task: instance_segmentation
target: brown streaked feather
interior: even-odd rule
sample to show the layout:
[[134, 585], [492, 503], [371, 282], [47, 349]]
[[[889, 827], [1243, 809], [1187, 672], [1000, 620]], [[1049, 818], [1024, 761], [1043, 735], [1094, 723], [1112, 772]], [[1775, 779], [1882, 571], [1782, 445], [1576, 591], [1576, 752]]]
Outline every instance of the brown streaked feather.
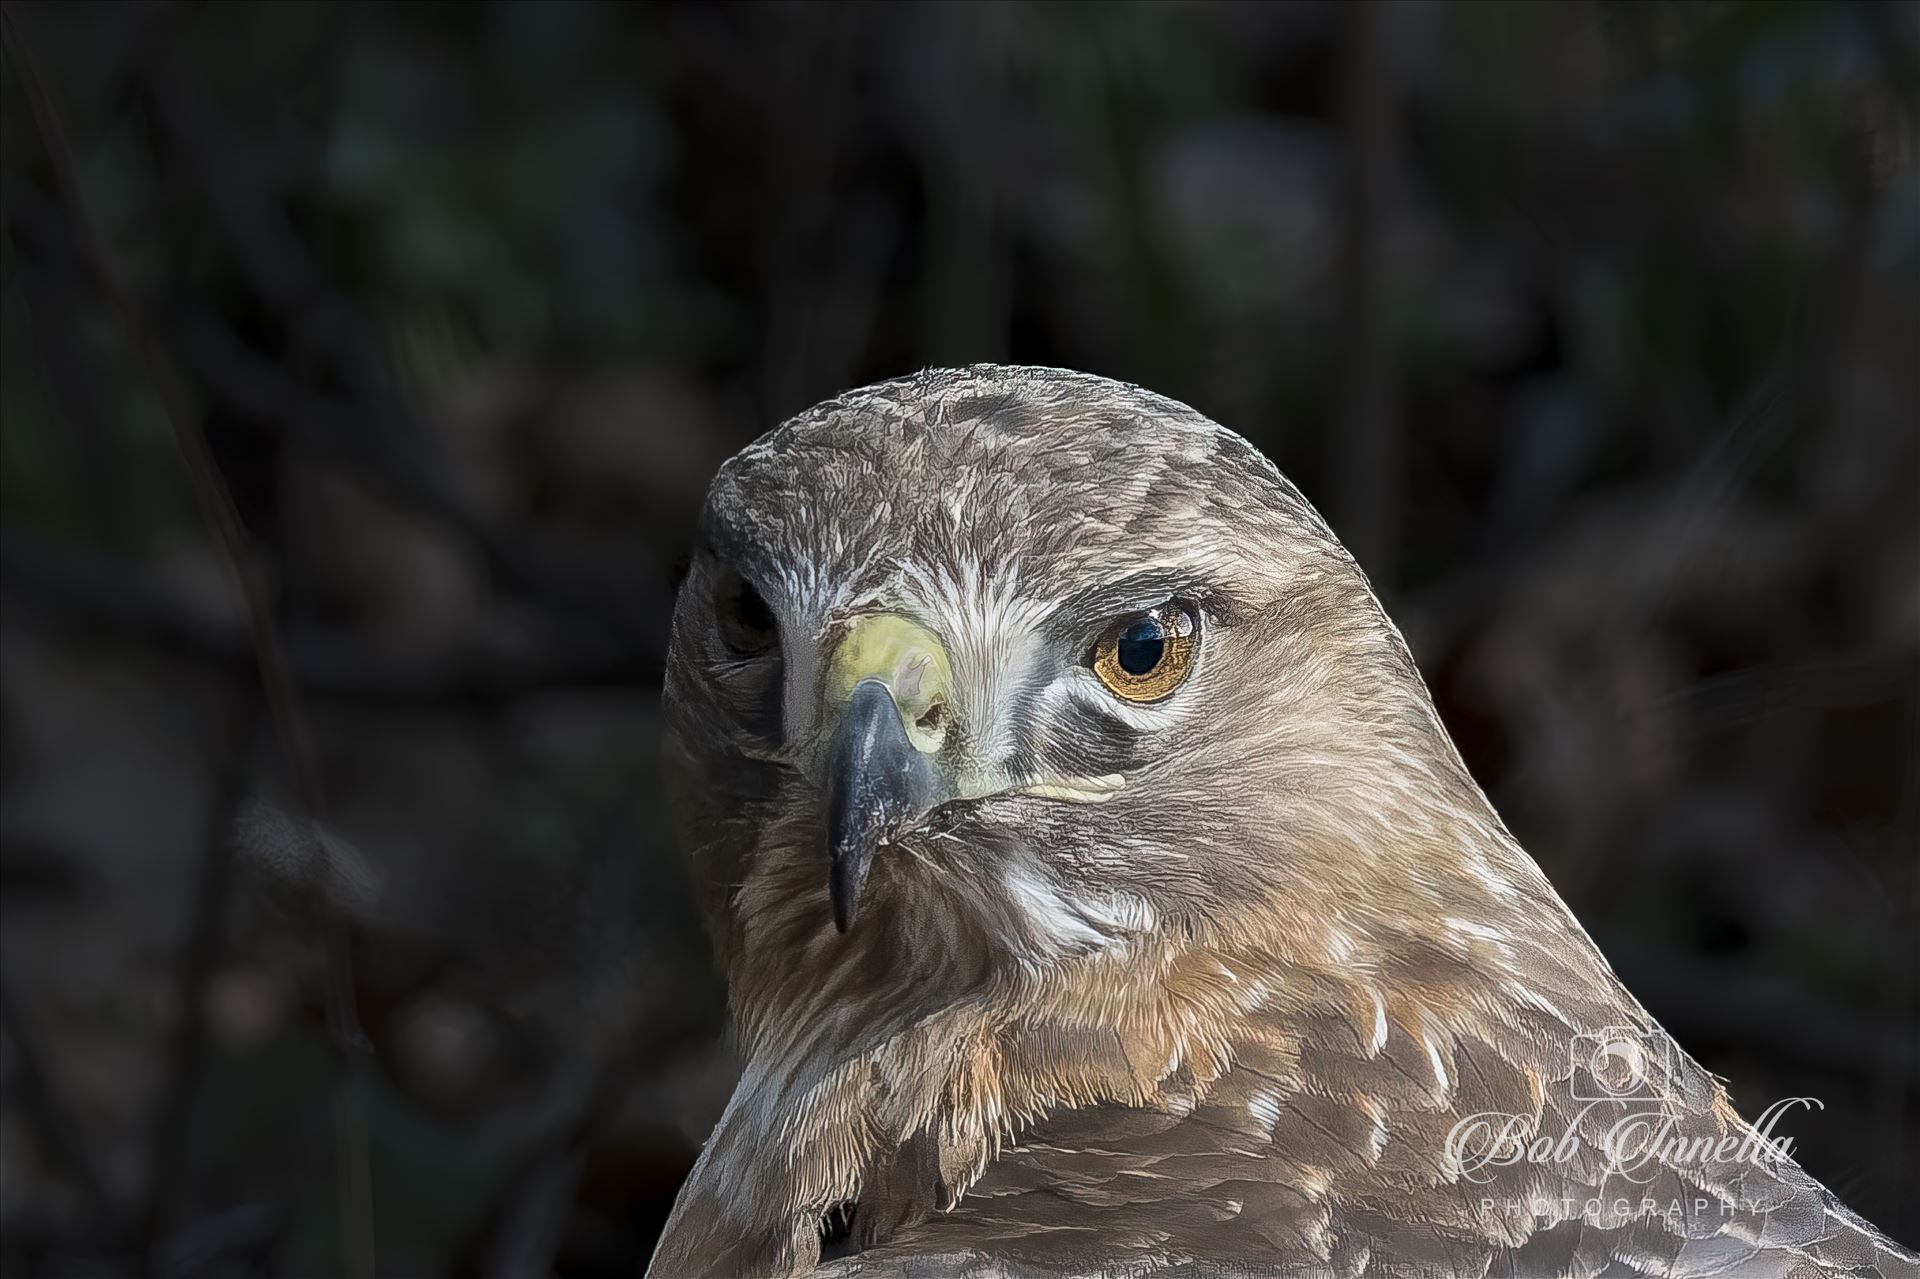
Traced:
[[[1469, 1036], [1456, 1039], [1451, 1057], [1461, 1080], [1440, 1104], [1425, 1087], [1398, 1087], [1397, 1070], [1370, 1077], [1346, 1071], [1357, 1059], [1304, 1045], [1296, 1072], [1235, 1064], [1191, 1103], [1083, 1106], [1051, 1113], [1010, 1142], [952, 1211], [913, 1222], [832, 1275], [911, 1273], [885, 1267], [925, 1256], [989, 1258], [1012, 1274], [1427, 1275], [1658, 1274], [1909, 1275], [1913, 1262], [1866, 1230], [1788, 1160], [1772, 1170], [1734, 1162], [1662, 1167], [1642, 1183], [1630, 1182], [1595, 1155], [1545, 1166], [1517, 1163], [1480, 1184], [1468, 1183], [1436, 1157], [1455, 1118], [1478, 1109], [1539, 1110], [1550, 1120], [1575, 1121], [1566, 1070], [1542, 1093], [1549, 1063]], [[1685, 1133], [1732, 1131], [1729, 1113], [1718, 1106], [1679, 1117]], [[1557, 1222], [1509, 1205], [1574, 1200], [1568, 1221]], [[1619, 1214], [1612, 1203], [1686, 1203], [1681, 1214]], [[1308, 1078], [1348, 1080], [1333, 1092], [1307, 1091]]]

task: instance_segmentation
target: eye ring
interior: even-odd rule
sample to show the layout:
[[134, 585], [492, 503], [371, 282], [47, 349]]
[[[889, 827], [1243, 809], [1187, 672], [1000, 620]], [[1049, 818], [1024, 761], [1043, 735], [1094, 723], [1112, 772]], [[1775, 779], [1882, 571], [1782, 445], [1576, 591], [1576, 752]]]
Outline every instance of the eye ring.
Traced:
[[740, 656], [749, 656], [765, 652], [778, 640], [778, 624], [773, 611], [756, 587], [742, 575], [732, 570], [724, 570], [716, 580], [714, 590], [714, 612], [722, 640], [731, 651]]
[[1159, 702], [1173, 693], [1190, 674], [1198, 647], [1199, 629], [1196, 613], [1185, 604], [1171, 603], [1155, 609], [1123, 617], [1109, 627], [1094, 646], [1090, 666], [1107, 690], [1126, 701], [1138, 703]]

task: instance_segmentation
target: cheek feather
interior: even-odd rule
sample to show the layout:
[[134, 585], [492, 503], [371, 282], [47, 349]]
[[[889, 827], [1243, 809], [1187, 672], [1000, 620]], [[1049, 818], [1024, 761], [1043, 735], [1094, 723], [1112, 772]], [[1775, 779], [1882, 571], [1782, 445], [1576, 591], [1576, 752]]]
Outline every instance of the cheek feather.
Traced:
[[1154, 928], [1159, 918], [1150, 903], [1133, 894], [1083, 895], [1062, 888], [1030, 868], [1014, 867], [1003, 878], [1007, 896], [1025, 932], [1038, 941], [1047, 958], [1102, 949]]
[[1015, 868], [1006, 875], [1004, 882], [1008, 896], [1016, 912], [1031, 934], [1050, 952], [1057, 954], [1089, 949], [1104, 943], [1108, 938], [1057, 889], [1043, 878], [1023, 868]]

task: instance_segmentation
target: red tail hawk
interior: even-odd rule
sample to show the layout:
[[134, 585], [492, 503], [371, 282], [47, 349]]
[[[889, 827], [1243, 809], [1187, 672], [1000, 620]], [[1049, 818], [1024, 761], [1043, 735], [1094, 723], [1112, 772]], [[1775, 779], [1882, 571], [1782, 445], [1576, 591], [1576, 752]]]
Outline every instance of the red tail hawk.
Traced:
[[[1297, 490], [1241, 438], [1178, 403], [1091, 375], [980, 366], [925, 374], [846, 394], [791, 420], [724, 465], [704, 509], [703, 540], [674, 617], [666, 703], [680, 828], [727, 977], [746, 1070], [683, 1191], [651, 1267], [660, 1276], [939, 1275], [1254, 1276], [1916, 1275], [1920, 1268], [1754, 1131], [1628, 993], [1465, 770], [1402, 640], [1351, 558]], [[821, 1262], [822, 1221], [850, 1213], [852, 1236]]]

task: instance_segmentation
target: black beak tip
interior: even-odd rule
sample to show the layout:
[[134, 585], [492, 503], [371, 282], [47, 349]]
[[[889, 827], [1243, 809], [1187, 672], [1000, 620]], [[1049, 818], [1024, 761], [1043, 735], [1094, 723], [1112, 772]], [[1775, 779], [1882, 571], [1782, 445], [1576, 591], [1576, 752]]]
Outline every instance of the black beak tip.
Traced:
[[842, 844], [837, 854], [832, 857], [829, 872], [829, 893], [834, 923], [841, 935], [847, 933], [854, 921], [874, 850], [872, 842], [864, 840]]

